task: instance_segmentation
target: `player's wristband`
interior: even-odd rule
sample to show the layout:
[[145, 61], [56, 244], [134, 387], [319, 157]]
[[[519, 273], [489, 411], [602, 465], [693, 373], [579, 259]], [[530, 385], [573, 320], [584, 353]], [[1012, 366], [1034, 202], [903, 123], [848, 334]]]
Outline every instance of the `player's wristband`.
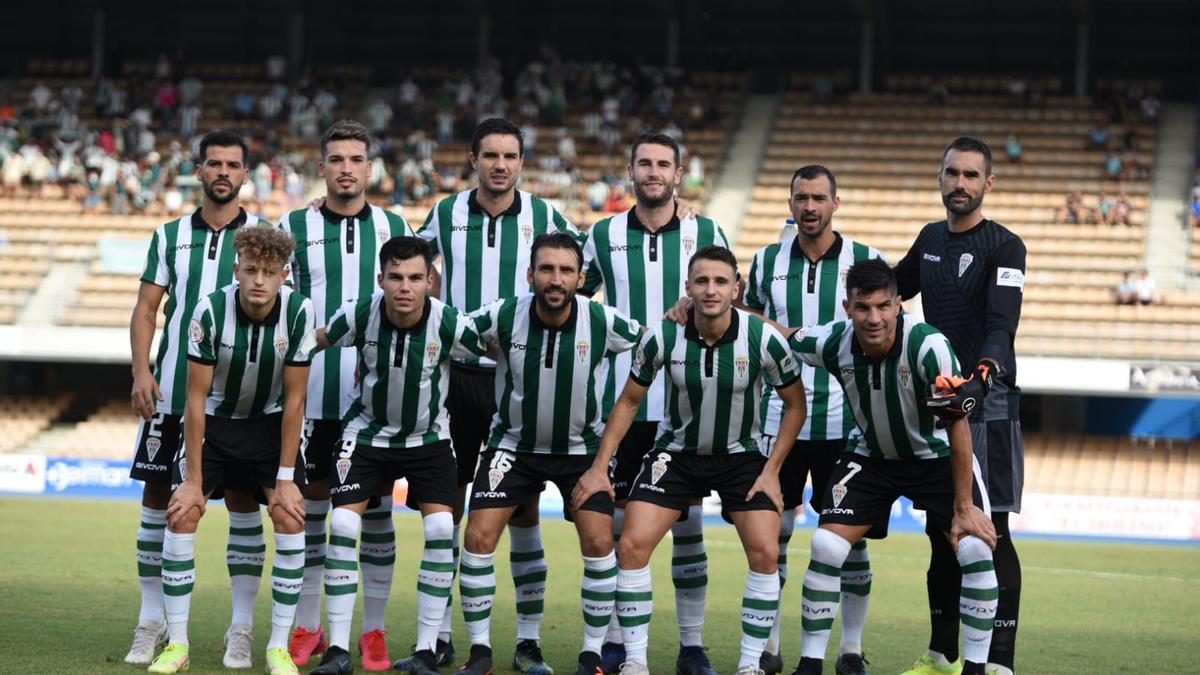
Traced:
[[295, 467], [287, 467], [279, 466], [276, 478], [278, 480], [294, 481], [295, 475]]

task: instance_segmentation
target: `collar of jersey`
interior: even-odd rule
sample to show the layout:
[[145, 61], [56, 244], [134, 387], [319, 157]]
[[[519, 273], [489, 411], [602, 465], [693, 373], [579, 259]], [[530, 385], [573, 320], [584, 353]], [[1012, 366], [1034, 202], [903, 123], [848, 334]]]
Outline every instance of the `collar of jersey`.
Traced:
[[[235, 229], [246, 223], [248, 216], [244, 208], [239, 208], [239, 213], [235, 218], [225, 225], [224, 229]], [[192, 227], [195, 228], [199, 227], [214, 230], [214, 228], [204, 220], [201, 214], [201, 208], [197, 208], [192, 215]]]
[[[843, 244], [843, 239], [839, 232], [834, 231], [835, 241], [823, 255], [814, 262], [825, 260], [832, 260], [836, 259], [840, 256]], [[808, 259], [806, 254], [801, 247], [799, 234], [795, 234], [791, 248], [791, 253], [793, 257]]]
[[[495, 215], [496, 217], [505, 216], [515, 216], [521, 214], [521, 195], [519, 191], [514, 190], [514, 198], [512, 204], [505, 210]], [[471, 190], [468, 194], [468, 208], [470, 212], [475, 214], [484, 213], [484, 209], [477, 199], [478, 188]]]
[[[885, 358], [885, 360], [892, 360], [900, 358], [904, 332], [904, 314], [897, 315], [895, 339], [891, 348]], [[852, 355], [862, 357], [868, 360], [859, 343], [856, 335], [852, 335], [851, 340], [851, 351]]]
[[[730, 324], [726, 330], [711, 347], [715, 348], [727, 343], [731, 343], [735, 341], [739, 331], [739, 312], [731, 307], [731, 319]], [[694, 341], [698, 343], [703, 347], [710, 347], [699, 332], [694, 319], [694, 309], [688, 310], [688, 318], [685, 328], [684, 335], [686, 339]]]
[[536, 308], [537, 300], [535, 295], [531, 300], [529, 312], [531, 328], [548, 331], [567, 332], [574, 332], [576, 327], [580, 300], [577, 296], [572, 296], [572, 303], [569, 315], [563, 325], [557, 327], [547, 326], [536, 312]]
[[240, 303], [240, 288], [235, 288], [234, 295], [234, 301], [237, 321], [257, 325], [266, 325], [277, 324], [279, 321], [283, 299], [282, 286], [273, 307], [265, 318], [261, 321], [257, 321], [245, 313]]
[[325, 219], [332, 223], [339, 223], [348, 218], [352, 218], [359, 221], [365, 221], [370, 219], [371, 215], [371, 208], [369, 203], [365, 203], [363, 208], [356, 214], [352, 216], [348, 216], [336, 213], [329, 209], [327, 204], [322, 205], [320, 211]]
[[678, 213], [673, 213], [671, 219], [662, 227], [651, 233], [642, 223], [638, 218], [636, 214], [636, 206], [630, 208], [627, 214], [627, 226], [630, 228], [640, 229], [651, 234], [655, 234], [664, 233], [670, 231], [678, 231], [681, 227], [681, 222], [678, 217]]
[[379, 311], [382, 323], [398, 333], [403, 334], [418, 333], [424, 330], [432, 310], [430, 297], [427, 295], [425, 299], [422, 315], [416, 324], [406, 329], [399, 327], [392, 323], [386, 312], [386, 297], [382, 297], [379, 306]]

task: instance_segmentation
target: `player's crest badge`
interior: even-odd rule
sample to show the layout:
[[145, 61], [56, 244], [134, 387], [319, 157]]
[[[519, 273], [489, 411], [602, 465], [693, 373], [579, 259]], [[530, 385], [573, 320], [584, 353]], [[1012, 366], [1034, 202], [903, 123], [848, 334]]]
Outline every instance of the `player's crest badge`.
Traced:
[[435, 363], [440, 352], [440, 347], [439, 343], [433, 341], [427, 342], [426, 351], [427, 360]]
[[376, 237], [377, 245], [382, 245], [382, 243], [387, 241], [392, 238], [390, 230], [384, 226], [376, 227]]
[[189, 339], [194, 343], [199, 343], [203, 340], [204, 332], [200, 322], [196, 319], [192, 319], [189, 324], [188, 333]]
[[833, 504], [835, 508], [839, 507], [842, 501], [848, 492], [848, 488], [844, 484], [838, 483], [833, 485], [831, 489]]
[[147, 452], [147, 457], [149, 462], [154, 462], [155, 457], [161, 446], [161, 439], [154, 437], [147, 438], [145, 445]]
[[958, 276], [961, 278], [973, 261], [973, 255], [970, 253], [964, 253], [960, 256], [958, 270]]
[[635, 369], [640, 370], [644, 367], [645, 363], [645, 355], [642, 349], [638, 348], [635, 352], [633, 361]]
[[506, 471], [500, 468], [493, 468], [489, 470], [488, 475], [490, 490], [494, 492], [502, 481], [506, 472]]
[[587, 340], [577, 342], [576, 351], [580, 362], [586, 361], [590, 346]]
[[350, 471], [352, 461], [348, 458], [341, 458], [336, 461], [335, 466], [339, 480], [339, 482], [344, 484], [348, 475], [349, 469]]
[[739, 378], [745, 378], [749, 361], [747, 356], [738, 356], [735, 360], [735, 364]]
[[910, 370], [908, 366], [904, 364], [898, 365], [898, 371], [901, 381], [906, 388], [909, 384]]
[[839, 285], [843, 290], [845, 287], [846, 281], [848, 273], [848, 268], [843, 267], [839, 273]]
[[695, 237], [691, 235], [683, 235], [681, 239], [683, 248], [686, 255], [690, 257], [693, 251], [695, 244]]
[[274, 345], [277, 354], [281, 359], [285, 354], [288, 347], [288, 340], [286, 336], [280, 336], [275, 339]]
[[187, 463], [186, 456], [182, 456], [179, 460], [179, 471], [181, 477], [186, 478], [187, 474]]
[[531, 243], [533, 232], [533, 227], [531, 223], [525, 223], [520, 226], [523, 237], [526, 243], [527, 244]]
[[667, 470], [668, 464], [671, 458], [669, 454], [665, 453], [659, 453], [656, 459], [651, 466], [651, 484], [657, 484]]

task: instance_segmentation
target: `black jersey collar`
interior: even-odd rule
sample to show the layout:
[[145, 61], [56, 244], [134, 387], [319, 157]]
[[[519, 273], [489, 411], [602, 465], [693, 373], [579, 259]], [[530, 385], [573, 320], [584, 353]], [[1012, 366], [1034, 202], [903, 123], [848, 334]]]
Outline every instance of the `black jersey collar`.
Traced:
[[[503, 211], [494, 215], [494, 217], [509, 216], [515, 216], [521, 213], [521, 204], [522, 200], [520, 191], [514, 189], [514, 197], [510, 206]], [[479, 202], [477, 198], [478, 188], [470, 190], [468, 197], [468, 207], [470, 213], [477, 214], [486, 213], [486, 211]]]
[[[221, 229], [235, 229], [245, 224], [249, 218], [244, 208], [239, 208], [238, 215]], [[213, 227], [202, 218], [202, 208], [197, 208], [192, 215], [192, 228], [204, 228], [216, 231]]]
[[[839, 232], [834, 231], [835, 240], [833, 243], [819, 259], [810, 262], [819, 262], [825, 260], [835, 260], [840, 256], [843, 245], [843, 239]], [[791, 256], [798, 258], [808, 259], [800, 244], [800, 236], [798, 233], [793, 239], [791, 250]]]
[[678, 231], [681, 227], [681, 222], [678, 217], [678, 213], [672, 213], [671, 219], [663, 226], [651, 233], [636, 216], [636, 205], [627, 212], [627, 226], [632, 229], [639, 229], [651, 234], [665, 233], [671, 231]]
[[565, 322], [560, 326], [555, 327], [546, 325], [536, 311], [537, 301], [536, 295], [531, 300], [529, 309], [531, 329], [535, 329], [547, 331], [570, 332], [574, 332], [577, 324], [580, 298], [577, 296], [572, 296], [571, 301], [571, 307], [569, 315]]
[[429, 319], [432, 310], [430, 297], [427, 294], [422, 311], [422, 315], [413, 326], [406, 328], [401, 328], [397, 326], [391, 321], [386, 312], [387, 298], [382, 296], [379, 305], [379, 311], [382, 325], [389, 327], [392, 330], [400, 334], [414, 334], [424, 331]]
[[282, 288], [277, 295], [274, 304], [268, 315], [263, 320], [259, 321], [252, 318], [245, 312], [240, 303], [240, 287], [234, 290], [234, 301], [236, 314], [238, 322], [248, 323], [254, 325], [269, 325], [278, 324], [282, 310], [283, 298]]
[[[731, 321], [725, 332], [710, 347], [715, 348], [728, 343], [732, 343], [736, 340], [739, 330], [739, 312], [735, 309], [731, 309]], [[699, 332], [695, 322], [695, 310], [691, 308], [688, 312], [688, 317], [684, 334], [685, 338], [699, 343], [704, 347], [709, 347], [703, 336]]]
[[[892, 346], [886, 356], [884, 360], [891, 360], [898, 359], [901, 355], [904, 331], [904, 316], [902, 313], [897, 316], [895, 338]], [[864, 353], [856, 335], [851, 338], [851, 351], [852, 355], [870, 359]]]
[[358, 213], [351, 216], [340, 214], [333, 211], [328, 207], [327, 202], [321, 206], [320, 211], [325, 219], [332, 223], [338, 223], [348, 218], [352, 218], [359, 221], [365, 221], [370, 219], [371, 215], [371, 207], [369, 203], [364, 203], [363, 207]]

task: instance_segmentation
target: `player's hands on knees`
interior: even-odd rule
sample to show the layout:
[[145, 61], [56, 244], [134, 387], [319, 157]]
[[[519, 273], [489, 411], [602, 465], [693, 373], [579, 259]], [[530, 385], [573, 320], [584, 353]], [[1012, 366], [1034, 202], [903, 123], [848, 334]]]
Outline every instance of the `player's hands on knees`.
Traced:
[[771, 471], [763, 471], [757, 478], [746, 496], [746, 502], [751, 501], [756, 494], [760, 492], [770, 499], [774, 505], [777, 512], [781, 514], [784, 508], [778, 475]]
[[203, 516], [206, 510], [206, 500], [200, 485], [194, 481], [184, 480], [176, 489], [170, 499], [167, 510], [168, 524], [173, 531], [180, 529], [180, 525], [188, 518], [192, 509], [198, 509], [197, 518]]
[[282, 519], [292, 519], [303, 527], [306, 512], [303, 497], [298, 487], [293, 481], [285, 480], [277, 480], [275, 488], [268, 499], [268, 513], [273, 520]]
[[149, 421], [154, 415], [157, 401], [163, 400], [163, 396], [156, 380], [151, 372], [146, 372], [135, 375], [131, 395], [131, 404], [135, 412], [141, 416], [144, 420]]
[[577, 511], [596, 493], [605, 492], [615, 501], [616, 496], [607, 472], [603, 467], [592, 466], [581, 476], [571, 494], [571, 507], [573, 511]]
[[676, 304], [665, 313], [664, 318], [684, 326], [687, 323], [688, 313], [692, 307], [692, 302], [691, 298], [687, 296], [683, 296], [678, 300]]
[[950, 540], [952, 547], [957, 551], [959, 540], [968, 535], [972, 535], [978, 538], [994, 550], [996, 546], [998, 537], [991, 519], [977, 506], [972, 505], [965, 508], [956, 508], [951, 527]]

